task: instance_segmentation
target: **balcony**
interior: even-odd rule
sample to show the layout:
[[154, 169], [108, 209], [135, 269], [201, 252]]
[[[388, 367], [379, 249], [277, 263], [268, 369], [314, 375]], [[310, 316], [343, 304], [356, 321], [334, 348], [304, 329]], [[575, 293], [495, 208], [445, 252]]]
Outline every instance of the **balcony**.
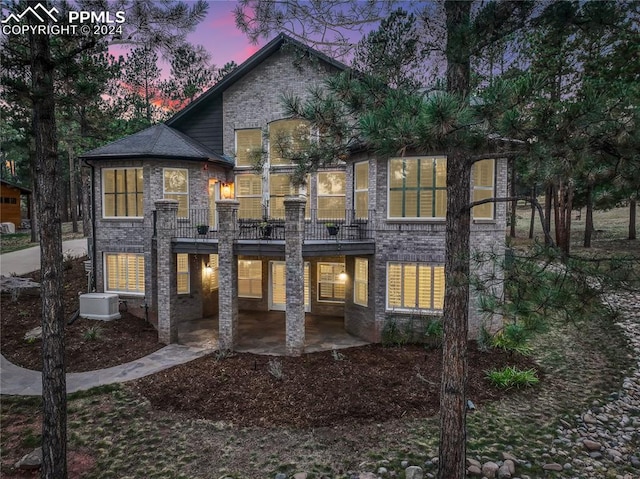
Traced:
[[[317, 210], [309, 210], [305, 222], [305, 231], [304, 236], [305, 242], [353, 242], [370, 241], [374, 239], [374, 211], [370, 210], [365, 218], [357, 217], [354, 210], [346, 210], [343, 215], [337, 214], [332, 219], [325, 214], [319, 217]], [[286, 237], [285, 219], [281, 218], [241, 218], [235, 217], [234, 222], [235, 240], [240, 241], [284, 241]], [[209, 224], [212, 217], [209, 209], [190, 209], [188, 218], [178, 218], [175, 238], [183, 240], [191, 239], [196, 240], [218, 240], [218, 226]]]

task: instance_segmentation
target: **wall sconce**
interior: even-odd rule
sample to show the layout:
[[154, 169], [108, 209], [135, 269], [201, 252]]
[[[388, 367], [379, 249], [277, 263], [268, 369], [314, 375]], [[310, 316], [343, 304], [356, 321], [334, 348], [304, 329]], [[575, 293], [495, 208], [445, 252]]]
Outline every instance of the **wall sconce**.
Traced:
[[342, 271], [344, 272], [339, 273], [338, 278], [341, 281], [345, 283], [348, 277], [346, 273], [346, 272]]
[[205, 272], [210, 275], [213, 269], [210, 263], [206, 263], [205, 266]]
[[233, 197], [233, 191], [232, 184], [228, 183], [223, 183], [222, 182], [220, 191], [221, 199], [232, 199]]

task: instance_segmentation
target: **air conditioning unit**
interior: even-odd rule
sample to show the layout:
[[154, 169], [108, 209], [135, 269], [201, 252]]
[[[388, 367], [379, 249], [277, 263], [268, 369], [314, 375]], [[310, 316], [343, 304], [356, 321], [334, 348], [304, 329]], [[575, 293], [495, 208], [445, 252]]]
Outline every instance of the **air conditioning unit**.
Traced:
[[112, 293], [88, 293], [80, 295], [80, 317], [88, 319], [108, 321], [122, 318], [119, 312], [119, 299], [118, 294]]

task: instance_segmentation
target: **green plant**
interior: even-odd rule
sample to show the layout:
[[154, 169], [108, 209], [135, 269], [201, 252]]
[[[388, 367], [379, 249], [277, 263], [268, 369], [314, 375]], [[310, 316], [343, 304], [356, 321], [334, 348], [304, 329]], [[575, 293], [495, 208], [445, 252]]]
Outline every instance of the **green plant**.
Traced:
[[402, 332], [395, 318], [388, 318], [385, 323], [381, 335], [381, 340], [383, 347], [391, 347], [404, 345], [407, 341], [406, 336]]
[[534, 369], [522, 370], [512, 366], [508, 366], [497, 370], [495, 369], [488, 371], [486, 375], [491, 384], [501, 389], [505, 389], [527, 387], [533, 386], [539, 383], [539, 379]]
[[284, 376], [283, 368], [282, 363], [280, 359], [270, 359], [268, 363], [268, 371], [274, 378], [278, 380], [282, 380]]
[[92, 326], [87, 329], [84, 333], [82, 338], [86, 341], [94, 341], [98, 340], [102, 337], [102, 333], [103, 331], [101, 327], [96, 325], [97, 326]]
[[530, 353], [531, 349], [528, 344], [529, 338], [529, 334], [525, 327], [518, 323], [511, 323], [506, 325], [503, 329], [494, 336], [492, 343], [494, 347], [503, 349], [507, 351], [515, 352], [526, 355]]
[[335, 349], [332, 349], [332, 358], [336, 361], [341, 361], [346, 359], [346, 356]]

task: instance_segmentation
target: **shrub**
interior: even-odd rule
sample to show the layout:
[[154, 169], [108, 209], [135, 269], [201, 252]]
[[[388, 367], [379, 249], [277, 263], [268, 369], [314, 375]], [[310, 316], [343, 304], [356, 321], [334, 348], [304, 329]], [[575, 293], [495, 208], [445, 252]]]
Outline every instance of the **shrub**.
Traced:
[[85, 331], [83, 335], [83, 339], [86, 341], [96, 341], [100, 339], [102, 335], [102, 328], [99, 326], [91, 326]]
[[518, 323], [511, 323], [502, 328], [504, 329], [495, 335], [492, 342], [494, 347], [500, 348], [506, 351], [516, 352], [527, 355], [532, 350], [528, 344], [529, 334], [525, 327]]
[[274, 378], [278, 380], [282, 380], [284, 376], [282, 362], [278, 359], [270, 359], [268, 363], [268, 371]]
[[539, 379], [534, 369], [522, 370], [512, 366], [507, 366], [498, 370], [495, 369], [488, 371], [486, 375], [491, 384], [501, 389], [519, 388], [524, 387], [530, 387], [538, 383]]

